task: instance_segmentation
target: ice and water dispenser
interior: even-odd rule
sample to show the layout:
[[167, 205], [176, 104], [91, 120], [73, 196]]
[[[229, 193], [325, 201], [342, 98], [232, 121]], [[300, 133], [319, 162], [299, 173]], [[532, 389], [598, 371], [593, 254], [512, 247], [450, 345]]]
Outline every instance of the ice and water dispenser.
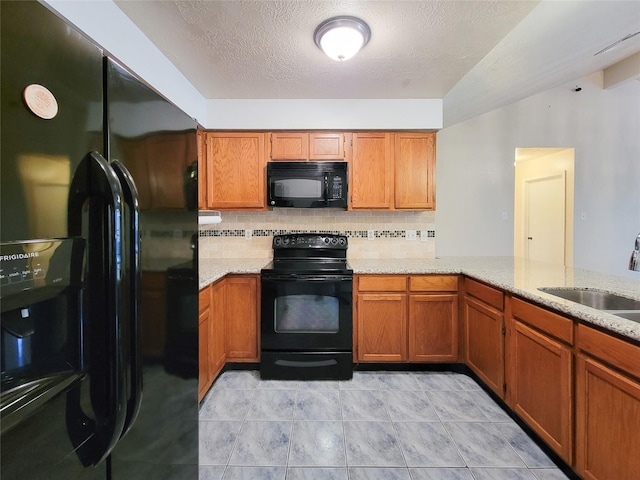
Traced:
[[3, 401], [6, 393], [30, 383], [66, 371], [76, 371], [82, 369], [81, 334], [81, 304], [83, 260], [85, 241], [79, 238], [67, 238], [1, 243], [0, 248], [0, 300], [2, 393]]

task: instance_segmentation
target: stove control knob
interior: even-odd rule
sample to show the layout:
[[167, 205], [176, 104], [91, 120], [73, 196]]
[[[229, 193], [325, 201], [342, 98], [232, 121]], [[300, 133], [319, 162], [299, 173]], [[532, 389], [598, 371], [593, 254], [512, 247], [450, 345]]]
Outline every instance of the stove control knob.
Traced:
[[288, 236], [284, 236], [286, 237], [283, 237], [283, 242], [284, 246], [287, 246], [290, 242], [290, 238]]
[[[324, 237], [323, 239], [322, 237], [322, 242], [325, 242], [323, 243], [327, 245], [331, 242], [330, 241], [329, 237]], [[319, 239], [321, 238], [320, 236]]]
[[282, 240], [281, 237], [276, 237], [274, 240], [274, 245], [276, 246], [280, 246], [282, 244]]
[[339, 240], [335, 237], [332, 237], [331, 240], [331, 245], [335, 246], [336, 244], [337, 246], [338, 241]]
[[344, 237], [340, 237], [339, 240], [339, 245], [341, 246], [345, 246], [346, 244], [346, 238]]

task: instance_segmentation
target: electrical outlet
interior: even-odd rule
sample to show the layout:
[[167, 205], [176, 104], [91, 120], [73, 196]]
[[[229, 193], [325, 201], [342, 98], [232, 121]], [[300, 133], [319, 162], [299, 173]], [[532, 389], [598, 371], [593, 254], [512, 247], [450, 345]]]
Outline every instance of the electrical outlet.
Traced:
[[375, 236], [375, 234], [374, 230], [367, 230], [367, 239], [370, 240], [374, 240]]
[[428, 240], [428, 231], [426, 230], [421, 230], [420, 233], [420, 241], [424, 242]]
[[407, 230], [406, 233], [406, 240], [413, 241], [417, 240], [417, 231], [415, 230]]
[[252, 238], [253, 233], [251, 229], [245, 229], [245, 239], [249, 240], [250, 239]]
[[501, 216], [501, 220], [504, 221], [508, 221], [508, 212], [504, 211], [502, 211]]

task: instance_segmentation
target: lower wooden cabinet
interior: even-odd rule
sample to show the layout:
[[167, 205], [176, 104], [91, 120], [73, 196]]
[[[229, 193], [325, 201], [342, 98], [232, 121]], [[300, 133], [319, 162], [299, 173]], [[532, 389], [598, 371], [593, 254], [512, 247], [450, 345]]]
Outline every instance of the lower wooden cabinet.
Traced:
[[[496, 393], [502, 398], [504, 397], [504, 315], [502, 311], [503, 293], [497, 290], [469, 279], [465, 279], [465, 286], [466, 294], [464, 299], [463, 314], [465, 337], [465, 359], [468, 366]], [[493, 301], [494, 297], [500, 301]]]
[[576, 370], [576, 471], [586, 480], [634, 480], [640, 477], [640, 396], [640, 347], [631, 344], [586, 326], [578, 325], [578, 346], [582, 353], [577, 355]]
[[357, 295], [357, 320], [358, 324], [357, 355], [358, 361], [393, 362], [401, 362], [407, 360], [407, 335], [406, 325], [407, 295], [403, 293], [362, 293]]
[[226, 361], [225, 334], [226, 329], [225, 318], [226, 305], [225, 284], [226, 280], [223, 279], [210, 286], [211, 290], [211, 304], [209, 336], [209, 362], [211, 370], [211, 380], [214, 380], [224, 366]]
[[568, 463], [571, 464], [573, 455], [573, 396], [572, 392], [573, 374], [573, 321], [549, 311], [518, 299], [513, 299], [511, 303], [512, 317], [509, 330], [507, 359], [508, 377], [507, 403], [546, 443]]
[[225, 282], [226, 293], [225, 320], [226, 327], [225, 331], [226, 355], [228, 361], [237, 362], [255, 362], [259, 361], [258, 326], [258, 293], [259, 275], [231, 275], [226, 277]]
[[199, 399], [203, 398], [227, 361], [236, 362], [254, 362], [259, 360], [258, 339], [258, 317], [257, 312], [259, 275], [230, 275], [200, 290], [199, 297]]
[[199, 361], [198, 380], [198, 399], [201, 400], [204, 396], [212, 383], [212, 371], [210, 359], [210, 347], [209, 347], [211, 324], [210, 314], [211, 292], [211, 287], [208, 286], [199, 291], [199, 314], [198, 343], [199, 347], [198, 356]]
[[458, 360], [459, 331], [458, 310], [458, 280], [456, 275], [418, 275], [414, 276], [394, 275], [363, 275], [356, 278], [356, 343], [356, 361], [367, 362], [453, 362]]

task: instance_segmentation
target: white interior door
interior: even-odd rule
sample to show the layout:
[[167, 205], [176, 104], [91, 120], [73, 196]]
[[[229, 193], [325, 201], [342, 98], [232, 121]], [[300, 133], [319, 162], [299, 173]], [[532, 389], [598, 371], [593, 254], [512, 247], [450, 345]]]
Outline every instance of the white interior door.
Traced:
[[565, 264], [565, 210], [566, 188], [565, 171], [560, 174], [533, 179], [525, 180], [525, 254], [528, 259], [560, 264]]

